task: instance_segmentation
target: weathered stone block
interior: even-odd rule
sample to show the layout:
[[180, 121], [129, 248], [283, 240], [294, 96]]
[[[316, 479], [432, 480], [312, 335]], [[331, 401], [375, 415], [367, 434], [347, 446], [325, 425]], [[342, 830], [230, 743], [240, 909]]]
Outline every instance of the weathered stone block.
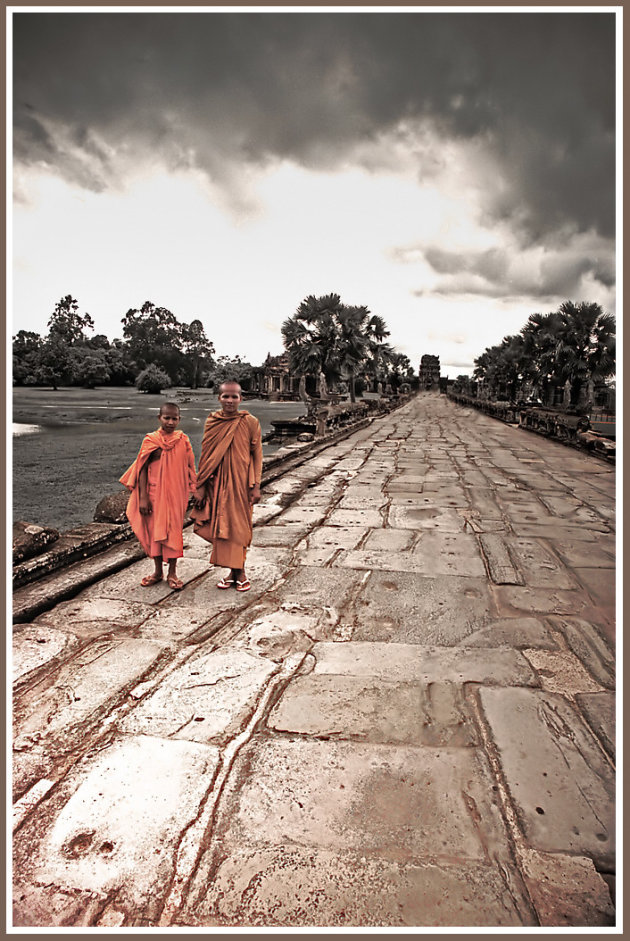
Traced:
[[115, 493], [104, 496], [99, 502], [96, 507], [93, 518], [97, 522], [126, 523], [128, 522], [126, 510], [130, 495], [129, 491], [123, 490]]
[[[145, 736], [120, 740], [78, 766], [66, 786], [75, 788], [63, 805], [54, 802], [40, 819], [24, 826], [15, 840], [16, 864], [21, 876], [30, 875], [33, 882], [64, 890], [98, 893], [103, 898], [107, 893], [118, 891], [118, 905], [136, 918], [148, 907], [150, 918], [155, 919], [161, 895], [168, 889], [173, 870], [174, 853], [183, 830], [196, 816], [202, 799], [210, 787], [218, 765], [219, 753], [215, 747], [184, 741], [165, 741]], [[40, 924], [52, 924], [53, 912], [47, 922], [45, 913], [40, 913]]]
[[404, 863], [392, 858], [354, 853], [338, 853], [317, 848], [285, 845], [266, 848], [236, 851], [223, 861], [214, 877], [204, 888], [204, 895], [193, 905], [187, 905], [179, 923], [200, 926], [274, 926], [298, 930], [302, 927], [347, 928], [355, 926], [377, 929], [384, 926], [399, 927], [511, 926], [534, 925], [535, 921], [523, 895], [508, 878], [506, 868], [480, 864], [453, 864], [419, 861]]
[[559, 852], [591, 857], [600, 868], [609, 869], [615, 865], [615, 790], [614, 773], [590, 731], [576, 712], [563, 696], [538, 690], [482, 688], [480, 692], [481, 703], [489, 723], [509, 791], [515, 804], [522, 829], [531, 848], [546, 852]]
[[42, 527], [36, 524], [20, 520], [13, 523], [13, 541], [12, 545], [13, 557], [13, 564], [19, 563], [43, 553], [47, 548], [58, 540], [60, 535], [59, 531], [51, 527]]

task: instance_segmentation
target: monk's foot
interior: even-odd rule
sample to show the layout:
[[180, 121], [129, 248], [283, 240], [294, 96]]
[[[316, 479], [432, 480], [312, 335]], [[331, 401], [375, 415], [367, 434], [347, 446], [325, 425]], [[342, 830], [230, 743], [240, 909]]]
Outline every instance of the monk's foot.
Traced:
[[154, 573], [154, 574], [146, 576], [141, 580], [141, 586], [146, 587], [154, 585], [161, 581], [162, 581], [162, 574], [158, 574]]
[[167, 578], [167, 583], [171, 589], [176, 590], [180, 590], [184, 587], [184, 583], [179, 579], [177, 575], [173, 574], [169, 574]]
[[228, 589], [232, 587], [235, 583], [235, 579], [230, 575], [225, 575], [217, 584], [217, 588], [222, 589]]

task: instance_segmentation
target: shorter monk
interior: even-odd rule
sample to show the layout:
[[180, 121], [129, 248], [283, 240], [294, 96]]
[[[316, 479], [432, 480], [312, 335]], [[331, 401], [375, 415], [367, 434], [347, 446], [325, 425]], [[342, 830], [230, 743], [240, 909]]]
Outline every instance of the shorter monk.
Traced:
[[231, 381], [222, 384], [219, 389], [220, 410], [210, 414], [205, 423], [194, 504], [191, 515], [196, 533], [212, 543], [211, 563], [229, 568], [230, 572], [219, 581], [217, 587], [223, 589], [234, 587], [237, 591], [249, 591], [251, 585], [245, 571], [245, 557], [252, 538], [252, 521], [253, 505], [259, 501], [262, 466], [262, 437], [260, 422], [247, 411], [238, 409], [243, 395], [239, 382]]
[[131, 492], [126, 511], [133, 530], [146, 553], [154, 561], [154, 572], [141, 580], [141, 585], [146, 587], [157, 583], [163, 579], [163, 563], [168, 562], [167, 583], [172, 590], [183, 589], [183, 583], [177, 575], [177, 559], [183, 556], [183, 524], [191, 493], [195, 492], [196, 480], [194, 453], [190, 440], [177, 426], [180, 420], [180, 409], [175, 403], [164, 403], [159, 410], [159, 429], [144, 436], [137, 458], [119, 481]]

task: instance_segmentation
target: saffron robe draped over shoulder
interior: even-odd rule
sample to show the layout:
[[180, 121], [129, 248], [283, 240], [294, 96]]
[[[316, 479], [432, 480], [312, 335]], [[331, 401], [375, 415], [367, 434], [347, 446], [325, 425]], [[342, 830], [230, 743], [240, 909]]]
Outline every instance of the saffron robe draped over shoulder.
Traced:
[[249, 501], [250, 487], [260, 483], [262, 471], [262, 437], [259, 420], [243, 409], [230, 417], [220, 411], [210, 414], [205, 423], [197, 481], [198, 487], [205, 487], [206, 501], [202, 509], [193, 509], [190, 514], [194, 521], [194, 531], [213, 545], [211, 562], [236, 568], [243, 568], [246, 549], [252, 540], [252, 506]]
[[[127, 506], [127, 516], [134, 532], [147, 554], [152, 556], [151, 546], [157, 543], [166, 549], [166, 557], [183, 556], [183, 524], [190, 494], [196, 489], [196, 478], [194, 453], [188, 436], [178, 430], [166, 435], [161, 428], [144, 436], [137, 458], [119, 480], [131, 493]], [[158, 449], [162, 450], [155, 474], [155, 489], [152, 499], [152, 513], [145, 515], [139, 512], [139, 475], [149, 458]]]

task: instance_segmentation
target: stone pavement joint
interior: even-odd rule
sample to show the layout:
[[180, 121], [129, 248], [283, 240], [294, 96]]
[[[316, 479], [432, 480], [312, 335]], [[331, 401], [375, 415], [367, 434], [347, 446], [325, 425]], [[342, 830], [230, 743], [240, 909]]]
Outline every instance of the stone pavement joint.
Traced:
[[14, 926], [22, 928], [216, 928], [401, 927], [589, 928], [614, 926], [615, 820], [615, 469], [597, 459], [459, 406], [437, 394], [421, 394], [400, 408], [273, 475], [254, 514], [254, 536], [246, 564], [253, 588], [247, 594], [217, 590], [207, 545], [186, 528], [181, 591], [138, 585], [149, 564], [130, 548], [124, 569], [94, 557], [89, 586], [28, 621], [46, 600], [18, 590], [14, 634]]

